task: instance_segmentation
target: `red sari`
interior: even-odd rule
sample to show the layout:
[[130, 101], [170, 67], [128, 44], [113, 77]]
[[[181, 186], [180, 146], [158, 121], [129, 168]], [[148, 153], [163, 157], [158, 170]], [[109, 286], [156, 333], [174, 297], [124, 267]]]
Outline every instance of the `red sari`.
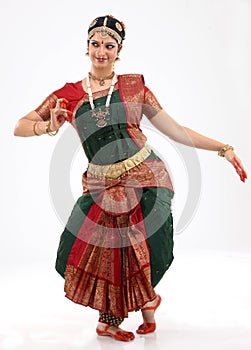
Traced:
[[[72, 213], [61, 237], [57, 258], [56, 267], [58, 271], [65, 279], [65, 289], [66, 297], [76, 303], [91, 307], [105, 313], [123, 318], [128, 316], [128, 312], [140, 309], [147, 302], [153, 300], [156, 296], [153, 286], [157, 284], [172, 262], [173, 235], [172, 218], [170, 206], [173, 193], [172, 183], [163, 162], [152, 151], [150, 156], [139, 165], [116, 179], [107, 179], [98, 178], [86, 171], [83, 175], [83, 193]], [[143, 113], [149, 118], [154, 116], [161, 108], [153, 94], [145, 87], [143, 77], [139, 75], [124, 75], [118, 77], [118, 84], [113, 94], [111, 102], [122, 103], [124, 116], [119, 138], [114, 130], [114, 139], [118, 143], [114, 146], [120, 148], [121, 139], [133, 142], [133, 146], [139, 150], [145, 145], [146, 139], [140, 128], [140, 123]], [[45, 119], [48, 119], [48, 102], [55, 104], [57, 98], [66, 98], [69, 102], [67, 108], [73, 112], [72, 124], [76, 129], [80, 137], [85, 125], [88, 121], [88, 116], [78, 122], [78, 111], [84, 106], [89, 109], [88, 95], [82, 90], [82, 86], [79, 82], [75, 84], [67, 84], [61, 89], [54, 92], [36, 111]], [[162, 225], [149, 233], [146, 226], [147, 214], [150, 209], [153, 218], [163, 220]], [[95, 132], [82, 144], [90, 162], [91, 158], [89, 149], [94, 146], [94, 140]], [[98, 134], [103, 141], [107, 135], [103, 127], [103, 131], [97, 130]], [[104, 97], [107, 92], [106, 90], [97, 96], [95, 101]], [[154, 205], [148, 204], [155, 195]], [[73, 223], [79, 221], [76, 228]], [[129, 157], [131, 149], [128, 145]], [[119, 160], [124, 159], [121, 154]], [[136, 153], [133, 149], [132, 154]]]

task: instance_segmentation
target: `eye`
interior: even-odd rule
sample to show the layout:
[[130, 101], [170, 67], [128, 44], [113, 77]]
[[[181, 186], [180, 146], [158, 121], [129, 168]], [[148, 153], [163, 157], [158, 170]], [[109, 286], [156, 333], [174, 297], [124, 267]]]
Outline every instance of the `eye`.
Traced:
[[116, 46], [113, 44], [107, 44], [106, 47], [108, 49], [112, 49]]
[[98, 47], [99, 46], [98, 43], [93, 41], [92, 43], [91, 41], [91, 45], [94, 47]]

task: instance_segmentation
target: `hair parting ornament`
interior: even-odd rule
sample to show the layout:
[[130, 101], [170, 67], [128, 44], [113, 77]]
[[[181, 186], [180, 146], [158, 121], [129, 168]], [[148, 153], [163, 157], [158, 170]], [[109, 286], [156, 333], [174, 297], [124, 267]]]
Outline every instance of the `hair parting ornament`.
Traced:
[[109, 15], [105, 16], [99, 17], [92, 21], [89, 27], [88, 32], [88, 40], [92, 39], [91, 38], [96, 32], [100, 34], [101, 38], [104, 39], [108, 37], [108, 36], [112, 36], [118, 43], [118, 44], [122, 44], [122, 42], [125, 38], [125, 28], [124, 23], [118, 20], [112, 16]]

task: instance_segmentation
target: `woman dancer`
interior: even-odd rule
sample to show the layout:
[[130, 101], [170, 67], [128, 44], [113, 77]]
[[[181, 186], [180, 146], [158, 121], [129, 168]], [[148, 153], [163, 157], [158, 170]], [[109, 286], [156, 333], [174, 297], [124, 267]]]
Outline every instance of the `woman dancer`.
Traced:
[[111, 15], [95, 18], [88, 28], [87, 54], [91, 62], [91, 68], [85, 78], [75, 83], [69, 83], [49, 95], [40, 106], [19, 120], [15, 128], [15, 136], [25, 136], [56, 135], [61, 126], [67, 121], [75, 128], [89, 162], [87, 170], [83, 175], [83, 193], [76, 203], [61, 236], [56, 261], [56, 269], [65, 279], [65, 296], [74, 302], [99, 310], [99, 319], [96, 331], [99, 336], [108, 335], [117, 340], [129, 341], [134, 339], [134, 333], [123, 330], [120, 325], [130, 311], [142, 310], [143, 322], [136, 331], [139, 335], [154, 332], [156, 327], [154, 314], [161, 302], [161, 298], [154, 289], [173, 261], [173, 225], [171, 209], [171, 201], [173, 197], [173, 187], [168, 173], [162, 161], [150, 148], [146, 143], [146, 138], [140, 128], [140, 122], [143, 114], [165, 135], [176, 141], [189, 146], [217, 152], [233, 164], [242, 181], [247, 177], [244, 169], [232, 146], [209, 138], [180, 125], [165, 112], [151, 90], [147, 87], [141, 74], [117, 75], [114, 71], [114, 64], [119, 56], [125, 36], [125, 25]]

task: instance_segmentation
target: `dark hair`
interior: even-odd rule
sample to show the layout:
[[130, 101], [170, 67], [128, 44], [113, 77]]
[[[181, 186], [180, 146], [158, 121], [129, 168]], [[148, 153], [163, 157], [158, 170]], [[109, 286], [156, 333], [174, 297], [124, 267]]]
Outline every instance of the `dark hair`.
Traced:
[[118, 20], [112, 16], [110, 15], [106, 15], [108, 16], [104, 16], [98, 17], [92, 21], [88, 29], [88, 42], [90, 41], [89, 40], [95, 33], [97, 31], [104, 35], [109, 35], [113, 37], [118, 43], [120, 45], [125, 38], [125, 28], [124, 23]]

